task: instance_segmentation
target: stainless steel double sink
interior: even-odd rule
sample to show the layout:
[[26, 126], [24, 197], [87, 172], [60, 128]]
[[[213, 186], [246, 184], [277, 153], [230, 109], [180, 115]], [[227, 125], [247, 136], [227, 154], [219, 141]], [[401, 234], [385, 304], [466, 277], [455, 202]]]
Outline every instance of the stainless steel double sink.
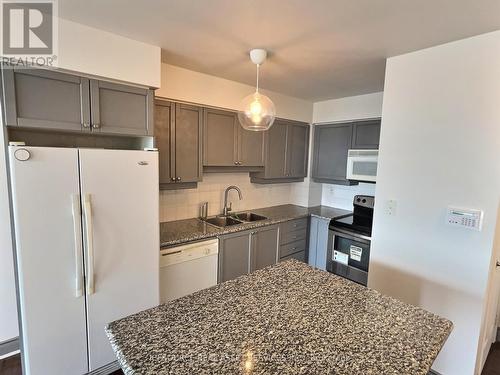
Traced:
[[235, 214], [226, 216], [219, 216], [203, 219], [202, 220], [211, 225], [221, 228], [232, 226], [245, 223], [259, 221], [268, 219], [267, 217], [251, 212], [243, 212]]

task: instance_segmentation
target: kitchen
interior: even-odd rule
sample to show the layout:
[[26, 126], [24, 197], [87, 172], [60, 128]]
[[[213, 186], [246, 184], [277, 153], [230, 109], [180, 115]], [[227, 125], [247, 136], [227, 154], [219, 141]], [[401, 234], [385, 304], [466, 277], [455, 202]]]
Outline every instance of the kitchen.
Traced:
[[[480, 374], [486, 361], [496, 309], [494, 281], [499, 173], [485, 167], [496, 152], [498, 111], [491, 110], [498, 101], [497, 72], [498, 21], [483, 14], [474, 29], [421, 39], [422, 45], [401, 37], [400, 47], [385, 55], [376, 82], [365, 79], [366, 89], [355, 88], [356, 73], [351, 72], [351, 87], [334, 74], [330, 81], [311, 72], [314, 83], [300, 89], [276, 78], [298, 60], [283, 61], [283, 52], [261, 36], [236, 54], [220, 45], [217, 54], [205, 49], [201, 55], [208, 59], [226, 57], [245, 73], [236, 79], [216, 69], [223, 61], [212, 61], [211, 71], [181, 61], [178, 42], [156, 45], [147, 38], [147, 29], [124, 31], [102, 23], [113, 7], [100, 6], [102, 20], [68, 0], [59, 2], [59, 69], [2, 69], [5, 160], [8, 170], [12, 200], [17, 272], [14, 267], [10, 240], [5, 266], [13, 286], [16, 273], [19, 285], [21, 348], [25, 373], [110, 373], [121, 367], [125, 373], [158, 373], [170, 367], [174, 373], [204, 372], [198, 361], [177, 361], [184, 356], [222, 353], [216, 338], [240, 356], [226, 365], [209, 360], [204, 371], [233, 374], [240, 364], [272, 373], [298, 373], [304, 365], [312, 373], [325, 373], [325, 363], [341, 373], [392, 373], [421, 373]], [[45, 341], [56, 332], [39, 314], [61, 318], [62, 303], [54, 289], [71, 293], [67, 299], [87, 323], [64, 322], [69, 332], [79, 326], [81, 340], [59, 338], [54, 361], [50, 351], [35, 350], [37, 340]], [[268, 131], [247, 131], [238, 115], [241, 100], [257, 90], [273, 101], [277, 115]], [[68, 287], [43, 276], [61, 269], [51, 257], [54, 239], [67, 231], [66, 246], [82, 254], [80, 297], [74, 297], [74, 255], [68, 256]], [[16, 292], [10, 288], [5, 294], [13, 304], [5, 304], [6, 332], [0, 342], [12, 345], [17, 334]], [[373, 314], [341, 331], [331, 310], [357, 315], [360, 300], [369, 301]], [[421, 8], [433, 26], [446, 14], [451, 24], [470, 8], [463, 4], [436, 12]], [[204, 6], [176, 5], [188, 21], [210, 19], [214, 14]], [[376, 306], [387, 305], [392, 324], [408, 312], [396, 335], [387, 337], [390, 327]], [[268, 45], [268, 58], [256, 69], [249, 50]], [[296, 4], [281, 19], [283, 31], [305, 9]], [[63, 195], [77, 192], [80, 200], [60, 202], [42, 193], [55, 189]], [[196, 37], [185, 28], [185, 51], [197, 48]], [[356, 354], [356, 340], [367, 342], [364, 366]], [[30, 174], [21, 171], [40, 155], [51, 163], [39, 164]], [[243, 329], [248, 339], [242, 360], [237, 333]], [[303, 317], [303, 325], [276, 312], [275, 308]], [[82, 56], [81, 50], [99, 53], [99, 65]], [[294, 366], [266, 359], [268, 355], [282, 355]], [[19, 228], [30, 228], [38, 234], [34, 242]], [[342, 342], [346, 357], [332, 362]], [[376, 362], [376, 354], [402, 360]], [[29, 331], [42, 321], [49, 325], [37, 332]], [[240, 296], [242, 289], [250, 304], [244, 308]], [[303, 340], [309, 345], [294, 346], [292, 339]], [[1, 205], [9, 218], [9, 199]], [[329, 6], [318, 1], [315, 13]], [[98, 249], [122, 249], [106, 255]], [[153, 315], [162, 323], [149, 327]], [[473, 217], [460, 225], [459, 215]], [[413, 348], [414, 356], [396, 348]], [[484, 4], [493, 15], [496, 4]], [[319, 326], [331, 336], [317, 335]], [[32, 296], [43, 292], [44, 303]], [[176, 350], [189, 342], [190, 351]], [[239, 326], [230, 311], [238, 311]], [[210, 24], [199, 22], [207, 30], [214, 30]], [[30, 187], [35, 178], [38, 194]], [[257, 341], [258, 332], [269, 340]], [[175, 326], [174, 335], [164, 327]], [[389, 13], [383, 20], [395, 22]], [[167, 347], [166, 357], [157, 351]]]

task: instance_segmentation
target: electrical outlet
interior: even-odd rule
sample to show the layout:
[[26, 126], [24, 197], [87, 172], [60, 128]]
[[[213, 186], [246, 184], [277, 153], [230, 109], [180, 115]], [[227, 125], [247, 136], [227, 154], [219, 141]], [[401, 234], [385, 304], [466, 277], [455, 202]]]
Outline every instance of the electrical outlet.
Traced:
[[397, 202], [398, 201], [390, 199], [392, 200], [387, 200], [385, 206], [385, 211], [387, 215], [391, 216], [395, 216], [397, 212]]

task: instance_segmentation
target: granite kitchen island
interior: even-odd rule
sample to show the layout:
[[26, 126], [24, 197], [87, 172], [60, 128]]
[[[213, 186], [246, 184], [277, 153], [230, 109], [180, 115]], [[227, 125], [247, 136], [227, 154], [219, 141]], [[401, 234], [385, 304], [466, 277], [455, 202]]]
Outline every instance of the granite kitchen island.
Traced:
[[291, 260], [258, 271], [111, 323], [105, 328], [124, 374], [334, 374], [338, 375], [395, 374], [427, 374], [452, 329], [452, 322], [424, 310], [404, 303], [326, 272], [314, 269], [306, 264]]

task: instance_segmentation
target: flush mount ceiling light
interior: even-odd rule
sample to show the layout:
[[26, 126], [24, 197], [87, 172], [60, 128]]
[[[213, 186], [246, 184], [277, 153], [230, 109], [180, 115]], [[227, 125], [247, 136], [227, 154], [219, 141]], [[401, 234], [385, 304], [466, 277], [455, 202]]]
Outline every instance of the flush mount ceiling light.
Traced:
[[264, 131], [269, 129], [273, 123], [275, 119], [276, 112], [274, 104], [267, 96], [260, 93], [259, 90], [259, 67], [265, 60], [267, 56], [266, 50], [262, 49], [254, 49], [250, 51], [250, 59], [257, 67], [256, 92], [247, 96], [241, 101], [238, 113], [238, 119], [243, 128], [252, 131]]

